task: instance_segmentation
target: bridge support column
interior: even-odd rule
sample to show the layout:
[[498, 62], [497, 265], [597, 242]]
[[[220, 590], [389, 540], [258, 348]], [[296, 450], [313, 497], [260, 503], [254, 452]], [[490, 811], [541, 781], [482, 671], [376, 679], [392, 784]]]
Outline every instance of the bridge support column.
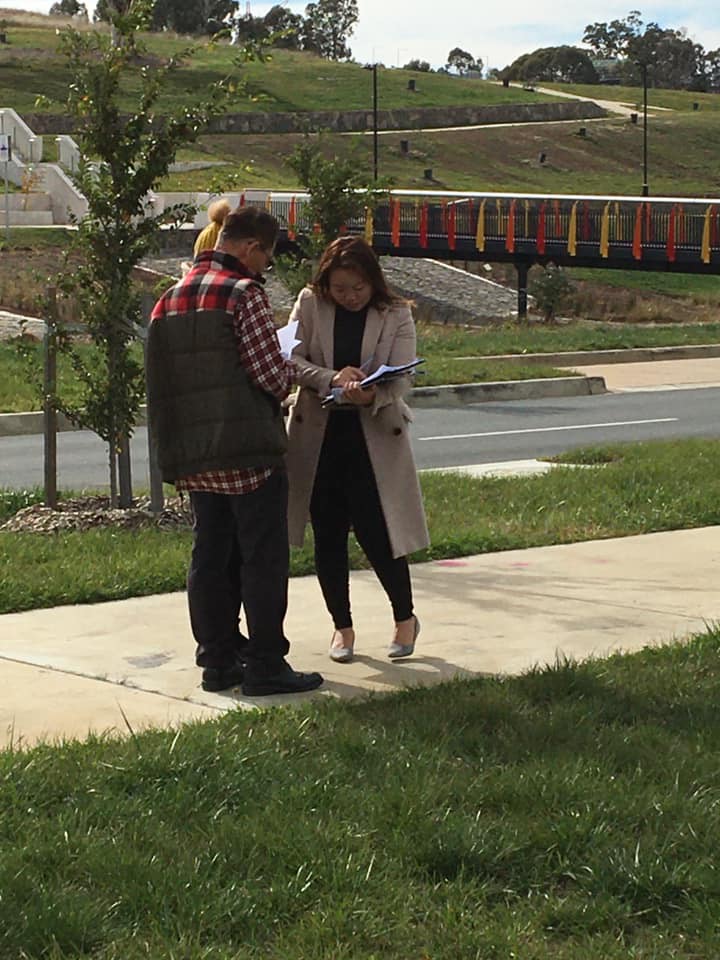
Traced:
[[517, 309], [518, 320], [525, 320], [527, 317], [527, 299], [528, 295], [527, 290], [529, 267], [528, 263], [524, 261], [517, 261], [515, 265], [517, 276], [518, 308]]

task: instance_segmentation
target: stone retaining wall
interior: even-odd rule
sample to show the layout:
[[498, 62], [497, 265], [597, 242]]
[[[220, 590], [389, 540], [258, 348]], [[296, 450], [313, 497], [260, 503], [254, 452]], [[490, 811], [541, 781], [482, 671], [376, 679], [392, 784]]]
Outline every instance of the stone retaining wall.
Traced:
[[[598, 118], [606, 115], [606, 111], [593, 102], [569, 100], [563, 102], [513, 103], [474, 106], [405, 108], [378, 111], [378, 130], [428, 129], [501, 123], [544, 122]], [[330, 111], [227, 114], [213, 119], [210, 126], [211, 133], [245, 133], [266, 134], [329, 130], [335, 132], [360, 132], [373, 130], [373, 114], [371, 110], [352, 110], [348, 111]], [[71, 117], [66, 116], [39, 114], [27, 114], [24, 119], [36, 134], [56, 135], [72, 133], [75, 128]]]

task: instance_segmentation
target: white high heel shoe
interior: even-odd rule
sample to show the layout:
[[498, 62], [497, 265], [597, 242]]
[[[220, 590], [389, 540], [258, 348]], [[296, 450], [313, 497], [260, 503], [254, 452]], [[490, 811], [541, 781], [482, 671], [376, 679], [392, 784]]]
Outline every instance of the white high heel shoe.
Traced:
[[337, 630], [333, 634], [329, 651], [329, 658], [335, 662], [342, 663], [347, 663], [352, 661], [354, 652], [354, 641], [348, 646], [334, 646], [336, 635], [341, 632]]
[[397, 659], [411, 656], [414, 652], [415, 646], [415, 642], [420, 631], [420, 620], [414, 615], [415, 624], [414, 625], [414, 634], [412, 642], [408, 644], [402, 644], [395, 642], [392, 643], [388, 651], [388, 657], [391, 659]]

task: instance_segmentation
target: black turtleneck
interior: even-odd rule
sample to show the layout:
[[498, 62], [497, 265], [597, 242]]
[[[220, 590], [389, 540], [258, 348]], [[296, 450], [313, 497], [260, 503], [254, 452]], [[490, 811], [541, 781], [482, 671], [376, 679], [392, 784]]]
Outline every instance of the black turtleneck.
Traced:
[[335, 370], [339, 370], [346, 366], [360, 367], [366, 359], [361, 356], [361, 348], [368, 308], [367, 306], [359, 311], [351, 311], [337, 305], [335, 310], [334, 331], [334, 349], [333, 364]]

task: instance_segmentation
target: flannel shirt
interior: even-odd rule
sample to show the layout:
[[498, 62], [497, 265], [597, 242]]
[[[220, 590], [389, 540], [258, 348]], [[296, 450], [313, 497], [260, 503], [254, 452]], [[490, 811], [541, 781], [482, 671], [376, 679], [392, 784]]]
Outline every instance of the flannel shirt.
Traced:
[[[279, 400], [285, 399], [297, 377], [296, 367], [281, 356], [271, 307], [266, 293], [260, 284], [265, 281], [250, 272], [235, 258], [217, 249], [199, 254], [190, 272], [160, 299], [153, 310], [152, 319], [192, 311], [225, 311], [232, 316], [238, 351], [242, 365], [253, 383]], [[247, 468], [207, 472], [179, 479], [175, 485], [179, 492], [199, 491], [226, 494], [245, 494], [257, 489], [270, 477], [274, 468]], [[246, 278], [257, 280], [244, 292], [236, 288], [237, 280]]]

